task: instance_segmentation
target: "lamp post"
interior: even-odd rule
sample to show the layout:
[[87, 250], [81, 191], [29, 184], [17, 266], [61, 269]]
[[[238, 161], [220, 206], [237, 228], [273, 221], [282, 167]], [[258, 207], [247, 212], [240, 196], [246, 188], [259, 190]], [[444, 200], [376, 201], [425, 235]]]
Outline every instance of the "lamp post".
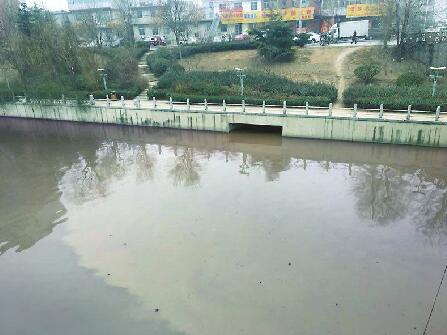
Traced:
[[433, 80], [432, 97], [434, 97], [436, 92], [437, 83], [438, 79], [442, 77], [443, 76], [439, 74], [439, 71], [442, 71], [447, 69], [447, 67], [443, 66], [445, 67], [430, 67], [430, 71], [431, 70], [434, 72], [430, 76]]
[[235, 68], [235, 69], [238, 73], [238, 75], [236, 75], [240, 78], [241, 96], [245, 95], [244, 94], [244, 78], [247, 76], [244, 74], [244, 70], [247, 68]]
[[97, 69], [97, 70], [99, 73], [103, 81], [105, 91], [107, 91], [108, 90], [107, 85], [107, 74], [104, 69], [100, 68], [101, 69]]

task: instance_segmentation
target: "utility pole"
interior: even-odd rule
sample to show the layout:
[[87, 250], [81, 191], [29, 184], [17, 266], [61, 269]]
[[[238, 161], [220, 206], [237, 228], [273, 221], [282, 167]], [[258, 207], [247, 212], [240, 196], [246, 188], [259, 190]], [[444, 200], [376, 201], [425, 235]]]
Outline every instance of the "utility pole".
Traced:
[[299, 0], [299, 25], [298, 30], [299, 28], [299, 33], [302, 33], [302, 0]]
[[106, 74], [104, 69], [98, 69], [97, 71], [99, 72], [102, 79], [103, 79], [104, 89], [106, 91], [108, 90], [107, 85], [107, 74]]
[[245, 95], [244, 94], [244, 79], [246, 76], [243, 71], [247, 68], [235, 68], [235, 69], [238, 73], [238, 75], [237, 75], [240, 79], [241, 96]]
[[430, 67], [430, 70], [434, 71], [434, 74], [430, 75], [430, 79], [431, 77], [433, 80], [432, 97], [434, 97], [436, 93], [437, 81], [439, 81], [437, 80], [443, 76], [439, 74], [439, 71], [446, 70], [447, 68], [447, 67]]

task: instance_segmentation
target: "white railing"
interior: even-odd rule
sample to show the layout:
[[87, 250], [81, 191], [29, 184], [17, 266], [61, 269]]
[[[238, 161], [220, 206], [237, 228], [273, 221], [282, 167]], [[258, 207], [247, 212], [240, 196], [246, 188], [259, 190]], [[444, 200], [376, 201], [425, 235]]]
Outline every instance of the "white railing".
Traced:
[[[21, 104], [37, 104], [44, 105], [91, 106], [113, 108], [140, 109], [145, 109], [163, 111], [188, 112], [233, 113], [243, 113], [292, 116], [297, 115], [315, 117], [347, 117], [355, 119], [360, 119], [364, 117], [371, 118], [371, 114], [375, 114], [373, 118], [380, 119], [391, 119], [390, 115], [405, 115], [405, 120], [424, 121], [447, 122], [446, 119], [440, 117], [447, 116], [447, 112], [441, 112], [441, 108], [439, 105], [434, 111], [414, 110], [410, 104], [405, 110], [397, 110], [385, 109], [383, 105], [375, 109], [359, 109], [356, 103], [353, 107], [335, 107], [331, 102], [327, 107], [315, 106], [311, 106], [308, 102], [304, 105], [289, 105], [284, 100], [282, 105], [268, 104], [263, 100], [262, 105], [246, 103], [244, 99], [239, 103], [227, 103], [224, 99], [221, 103], [209, 102], [205, 98], [203, 102], [191, 103], [189, 99], [185, 101], [173, 101], [172, 97], [167, 100], [157, 100], [155, 97], [142, 100], [138, 99], [132, 100], [125, 100], [123, 96], [118, 100], [104, 99], [96, 99], [91, 95], [88, 100], [68, 100], [63, 97], [60, 99], [27, 99], [24, 97], [16, 97], [16, 103]], [[421, 120], [420, 116], [432, 116], [432, 118]]]

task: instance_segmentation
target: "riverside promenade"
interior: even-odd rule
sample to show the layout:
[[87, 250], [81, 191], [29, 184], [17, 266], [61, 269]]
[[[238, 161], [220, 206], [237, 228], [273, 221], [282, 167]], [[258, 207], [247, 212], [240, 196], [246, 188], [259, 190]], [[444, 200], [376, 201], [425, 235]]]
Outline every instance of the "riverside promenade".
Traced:
[[243, 104], [234, 105], [224, 104], [210, 104], [205, 101], [199, 104], [191, 104], [184, 102], [138, 99], [116, 101], [96, 100], [80, 105], [64, 102], [39, 103], [35, 102], [8, 104], [0, 105], [0, 116], [44, 119], [65, 121], [144, 126], [225, 132], [229, 132], [241, 125], [266, 126], [277, 127], [283, 136], [290, 137], [375, 143], [387, 143], [439, 147], [447, 147], [447, 113], [438, 110], [430, 112], [413, 110], [410, 105], [407, 111], [389, 111], [381, 109], [373, 110], [334, 107], [288, 106], [286, 102], [281, 106], [255, 106]]

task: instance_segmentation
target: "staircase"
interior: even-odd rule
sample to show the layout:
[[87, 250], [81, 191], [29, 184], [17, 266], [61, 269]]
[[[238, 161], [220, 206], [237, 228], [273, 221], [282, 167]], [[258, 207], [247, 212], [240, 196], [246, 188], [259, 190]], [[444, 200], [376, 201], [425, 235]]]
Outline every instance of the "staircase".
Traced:
[[149, 51], [143, 55], [138, 64], [138, 66], [139, 72], [142, 77], [146, 79], [148, 86], [148, 88], [142, 91], [134, 100], [147, 100], [147, 95], [148, 89], [156, 86], [157, 84], [157, 80], [154, 74], [150, 72], [146, 61], [147, 56], [154, 51]]

